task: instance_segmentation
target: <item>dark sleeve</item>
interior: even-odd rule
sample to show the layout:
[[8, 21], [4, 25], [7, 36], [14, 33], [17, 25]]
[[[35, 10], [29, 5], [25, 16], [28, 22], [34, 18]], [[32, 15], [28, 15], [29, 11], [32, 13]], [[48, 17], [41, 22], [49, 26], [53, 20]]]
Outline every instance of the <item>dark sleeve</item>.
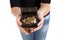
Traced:
[[21, 1], [17, 0], [10, 0], [11, 9], [13, 7], [20, 7], [20, 3], [19, 2]]
[[50, 0], [41, 0], [41, 3], [50, 3], [52, 1]]

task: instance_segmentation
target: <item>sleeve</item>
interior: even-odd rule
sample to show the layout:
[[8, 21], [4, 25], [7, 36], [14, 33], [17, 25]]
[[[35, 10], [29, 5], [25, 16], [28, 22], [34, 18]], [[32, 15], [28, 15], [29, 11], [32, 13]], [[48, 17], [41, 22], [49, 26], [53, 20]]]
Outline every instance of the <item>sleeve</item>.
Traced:
[[50, 0], [41, 0], [41, 3], [50, 3], [52, 1]]
[[17, 0], [10, 0], [11, 9], [13, 7], [20, 7], [20, 3], [19, 2], [21, 1]]

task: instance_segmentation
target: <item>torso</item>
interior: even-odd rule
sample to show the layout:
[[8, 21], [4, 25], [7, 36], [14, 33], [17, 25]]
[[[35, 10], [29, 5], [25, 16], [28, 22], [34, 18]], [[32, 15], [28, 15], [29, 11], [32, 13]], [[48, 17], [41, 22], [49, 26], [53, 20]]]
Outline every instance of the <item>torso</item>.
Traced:
[[40, 5], [40, 0], [20, 0], [20, 3], [22, 7], [38, 7], [39, 9]]

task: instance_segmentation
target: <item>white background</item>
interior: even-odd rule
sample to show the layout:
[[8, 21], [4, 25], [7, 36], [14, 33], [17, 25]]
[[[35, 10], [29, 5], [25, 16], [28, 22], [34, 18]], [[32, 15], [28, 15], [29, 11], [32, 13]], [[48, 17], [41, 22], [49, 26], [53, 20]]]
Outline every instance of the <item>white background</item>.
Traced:
[[[12, 15], [10, 7], [10, 3], [9, 0], [0, 0], [0, 40], [22, 40], [22, 38], [18, 28], [15, 20], [16, 18]], [[46, 40], [60, 40], [60, 0], [51, 0], [51, 8], [50, 12], [51, 10], [50, 19], [50, 24], [47, 36]]]

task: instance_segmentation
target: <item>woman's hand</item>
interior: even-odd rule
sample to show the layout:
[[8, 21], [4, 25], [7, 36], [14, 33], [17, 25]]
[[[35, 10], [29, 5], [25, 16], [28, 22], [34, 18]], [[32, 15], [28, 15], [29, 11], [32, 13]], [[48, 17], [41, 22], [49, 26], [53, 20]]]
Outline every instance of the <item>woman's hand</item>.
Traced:
[[35, 28], [34, 27], [34, 31], [36, 31], [42, 28], [44, 21], [44, 16], [38, 12], [37, 11], [37, 15], [40, 21], [39, 21], [37, 25], [39, 27]]
[[34, 28], [30, 31], [34, 32], [42, 28], [44, 21], [44, 17], [41, 13], [40, 15], [40, 12], [37, 12], [37, 15], [40, 21], [38, 22], [37, 27], [38, 28]]
[[[27, 32], [29, 31], [26, 31], [26, 29], [20, 26], [22, 25], [22, 24], [20, 20], [21, 20], [21, 17], [19, 15], [16, 19], [16, 20], [19, 30], [22, 30], [20, 31], [26, 34], [27, 35], [32, 34]], [[33, 30], [33, 28], [29, 28], [32, 30], [31, 33]]]
[[[48, 12], [50, 11], [50, 4], [47, 3], [45, 4], [45, 3], [41, 3], [41, 7], [39, 9], [37, 13], [38, 14], [38, 18], [39, 18], [40, 22], [37, 24], [38, 26], [37, 28], [33, 28], [33, 30], [32, 30], [33, 32], [37, 31], [38, 30], [42, 28], [44, 22], [44, 16], [48, 14]], [[34, 30], [34, 31], [33, 31]]]

